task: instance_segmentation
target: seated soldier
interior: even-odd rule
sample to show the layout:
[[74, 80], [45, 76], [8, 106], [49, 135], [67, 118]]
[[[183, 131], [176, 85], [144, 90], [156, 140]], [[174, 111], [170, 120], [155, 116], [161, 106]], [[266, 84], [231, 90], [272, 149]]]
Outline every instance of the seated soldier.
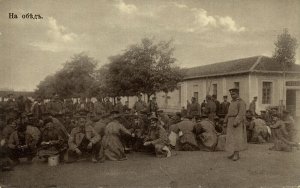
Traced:
[[[194, 151], [199, 149], [198, 146], [195, 135], [193, 132], [195, 124], [195, 123], [186, 116], [184, 117], [183, 117], [181, 122], [177, 123], [178, 124], [171, 125], [170, 130], [177, 134], [178, 134], [178, 143], [177, 141], [178, 146], [178, 150], [187, 151]], [[192, 116], [189, 117], [192, 118]]]
[[169, 131], [169, 128], [171, 120], [170, 120], [169, 116], [165, 113], [164, 112], [163, 110], [159, 110], [157, 111], [158, 117], [158, 119], [163, 128], [167, 131]]
[[3, 135], [2, 132], [3, 132], [2, 129], [3, 127], [0, 126], [0, 170], [3, 171], [9, 171], [13, 169], [12, 163], [11, 162], [8, 157], [9, 157], [9, 153], [7, 145], [7, 141]]
[[195, 132], [198, 143], [200, 150], [207, 151], [215, 151], [215, 148], [217, 144], [218, 138], [218, 137], [217, 133], [215, 129], [214, 122], [210, 120], [206, 114], [205, 114], [201, 117], [205, 118], [195, 125], [194, 133]]
[[67, 153], [67, 158], [66, 162], [74, 162], [84, 156], [92, 155], [92, 162], [97, 162], [98, 160], [98, 156], [100, 149], [100, 138], [99, 134], [95, 131], [93, 127], [88, 124], [87, 121], [86, 113], [82, 113], [76, 117], [78, 118], [78, 119], [76, 127], [72, 130], [69, 138], [68, 143], [69, 149]]
[[265, 121], [260, 118], [262, 117], [258, 116], [255, 119], [254, 117], [250, 124], [250, 127], [252, 127], [252, 132], [251, 136], [253, 136], [247, 141], [250, 142], [259, 144], [264, 143], [265, 143], [269, 140], [270, 136], [268, 132], [268, 128]]
[[36, 146], [38, 141], [34, 139], [34, 137], [26, 132], [26, 124], [19, 124], [16, 131], [12, 133], [9, 139], [8, 146], [10, 150], [9, 155], [10, 159], [14, 161], [17, 165], [20, 161], [19, 162], [19, 158], [23, 158], [26, 157], [28, 162], [31, 162], [32, 160], [35, 156], [37, 148], [37, 146]]
[[13, 118], [11, 118], [7, 120], [7, 124], [4, 128], [2, 134], [4, 139], [7, 144], [10, 137], [11, 134], [15, 131], [17, 127], [16, 122]]
[[69, 134], [70, 134], [73, 128], [75, 128], [75, 121], [73, 119], [73, 115], [70, 113], [66, 113], [64, 119], [63, 124]]
[[246, 113], [246, 121], [245, 121], [247, 136], [247, 141], [249, 142], [251, 140], [253, 132], [253, 123], [252, 125], [253, 117], [252, 112], [249, 110], [247, 110]]
[[286, 127], [285, 123], [281, 120], [279, 119], [278, 114], [273, 114], [272, 117], [271, 125], [270, 126], [272, 133], [272, 140], [274, 144], [271, 148], [268, 149], [278, 151], [284, 151], [291, 152], [294, 146], [295, 147], [299, 147], [299, 144], [295, 142], [290, 141], [289, 138], [289, 134], [286, 128]]
[[287, 130], [289, 134], [289, 140], [294, 142], [298, 142], [297, 133], [297, 129], [295, 125], [295, 121], [292, 116], [291, 116], [289, 111], [285, 110], [283, 110], [282, 119], [284, 122], [286, 126]]
[[119, 112], [117, 111], [111, 111], [111, 122], [107, 124], [104, 131], [104, 135], [102, 139], [102, 145], [100, 153], [100, 159], [103, 163], [106, 159], [114, 161], [119, 160], [119, 161], [128, 159], [126, 157], [123, 143], [121, 141], [121, 134], [131, 136], [131, 134], [120, 122], [119, 117]]
[[148, 133], [145, 139], [144, 146], [149, 146], [155, 153], [157, 157], [169, 157], [171, 156], [171, 152], [169, 146], [169, 141], [168, 139], [166, 130], [158, 123], [158, 118], [154, 115], [153, 114], [150, 118], [150, 127], [148, 131]]
[[[40, 123], [45, 125], [46, 123], [43, 122], [49, 122], [51, 121], [60, 132], [64, 139], [67, 140], [69, 137], [70, 136], [67, 130], [60, 120], [52, 116], [51, 115], [50, 113], [46, 112], [42, 115], [43, 119]], [[41, 128], [41, 131], [43, 131], [42, 129], [44, 128]]]
[[41, 142], [40, 147], [38, 152], [38, 156], [45, 159], [53, 155], [60, 155], [60, 159], [62, 160], [63, 158], [63, 153], [66, 149], [66, 143], [63, 138], [58, 129], [54, 126], [53, 122], [48, 122], [45, 126], [43, 130], [41, 138]]

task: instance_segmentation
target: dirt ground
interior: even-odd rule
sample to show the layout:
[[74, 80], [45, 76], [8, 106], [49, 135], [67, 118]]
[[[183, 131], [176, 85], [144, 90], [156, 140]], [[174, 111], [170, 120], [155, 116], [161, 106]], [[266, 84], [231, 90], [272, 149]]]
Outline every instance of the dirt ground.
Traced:
[[290, 153], [284, 152], [269, 151], [270, 144], [258, 145], [250, 144], [248, 150], [241, 153], [241, 160], [234, 162], [227, 159], [225, 152], [205, 152], [201, 151], [191, 152], [177, 152], [177, 155], [167, 159], [159, 159], [147, 154], [141, 153], [134, 153], [128, 154], [128, 160], [114, 162], [110, 161], [94, 164], [88, 161], [83, 161], [72, 164], [61, 164], [55, 167], [51, 167], [44, 163], [37, 161], [32, 164], [27, 164], [23, 163], [10, 172], [0, 172], [0, 187], [93, 187], [97, 188], [134, 187], [157, 187], [161, 188], [174, 187], [194, 187], [198, 188], [209, 187], [260, 187], [264, 188], [271, 187], [300, 187], [300, 150], [296, 150]]

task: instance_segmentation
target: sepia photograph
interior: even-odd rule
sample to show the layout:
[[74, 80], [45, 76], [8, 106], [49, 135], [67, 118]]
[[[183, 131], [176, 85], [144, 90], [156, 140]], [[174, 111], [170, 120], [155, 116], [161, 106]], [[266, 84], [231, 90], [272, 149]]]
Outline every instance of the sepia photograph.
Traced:
[[0, 188], [300, 188], [300, 0], [9, 0], [0, 0]]

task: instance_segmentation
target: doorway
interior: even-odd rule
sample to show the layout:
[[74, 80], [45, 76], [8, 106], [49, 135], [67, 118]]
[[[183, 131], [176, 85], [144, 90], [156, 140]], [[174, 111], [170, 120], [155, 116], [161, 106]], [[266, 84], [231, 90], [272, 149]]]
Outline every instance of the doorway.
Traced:
[[293, 115], [295, 115], [296, 109], [296, 91], [298, 90], [292, 90], [290, 89], [289, 91], [289, 88], [286, 92], [286, 109]]

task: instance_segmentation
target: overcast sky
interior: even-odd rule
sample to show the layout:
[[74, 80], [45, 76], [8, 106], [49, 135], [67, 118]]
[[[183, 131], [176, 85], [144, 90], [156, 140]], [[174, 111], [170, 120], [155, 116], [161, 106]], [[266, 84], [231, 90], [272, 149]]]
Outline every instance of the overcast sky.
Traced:
[[[274, 41], [284, 28], [288, 28], [289, 32], [300, 41], [300, 0], [294, 0], [190, 0], [179, 1], [143, 0], [56, 0], [31, 1], [27, 0], [0, 0], [0, 88], [9, 88], [17, 90], [34, 90], [37, 84], [48, 75], [56, 72], [74, 54], [84, 52], [98, 60], [100, 66], [108, 62], [107, 57], [121, 53], [130, 45], [138, 42], [144, 37], [154, 37], [158, 40], [166, 40], [173, 39], [176, 50], [174, 55], [178, 64], [183, 67], [189, 67], [202, 65], [240, 58], [261, 55], [271, 56], [274, 50]], [[27, 13], [39, 14], [44, 18], [41, 20], [22, 20], [21, 15]], [[10, 12], [18, 14], [19, 19], [7, 19]], [[297, 52], [297, 63], [300, 63], [300, 48]]]

